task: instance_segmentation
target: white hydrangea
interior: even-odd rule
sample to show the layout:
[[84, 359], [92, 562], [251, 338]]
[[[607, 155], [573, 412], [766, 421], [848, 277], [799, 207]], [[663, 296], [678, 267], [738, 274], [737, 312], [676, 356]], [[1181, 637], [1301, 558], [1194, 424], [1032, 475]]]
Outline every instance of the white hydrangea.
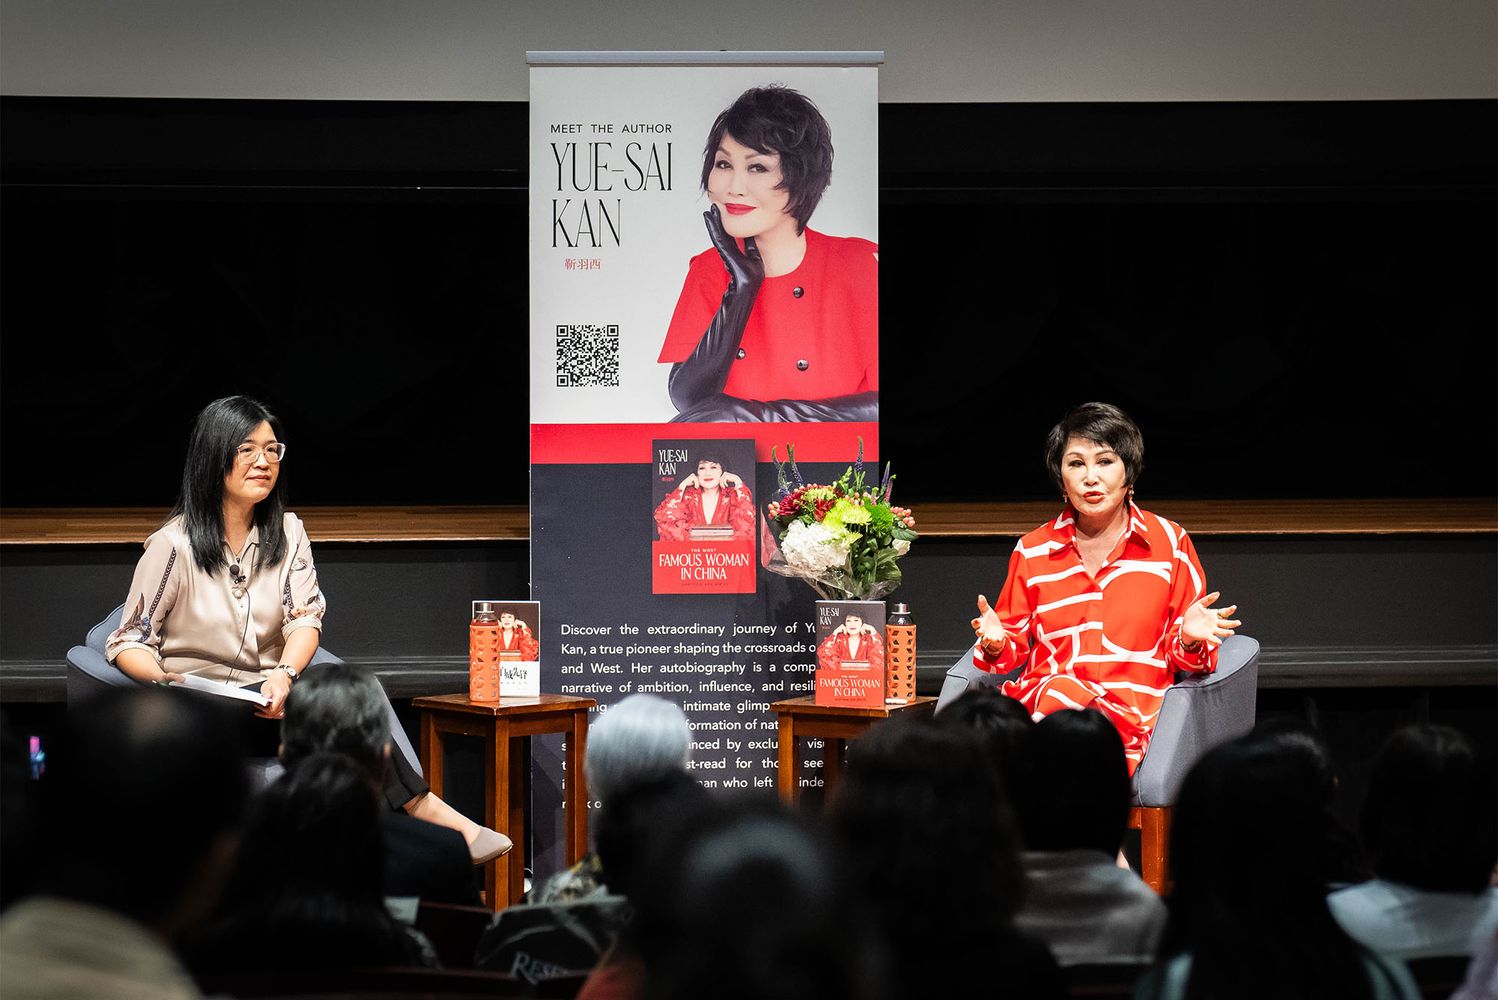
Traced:
[[786, 535], [781, 541], [781, 548], [787, 562], [790, 566], [801, 572], [820, 575], [830, 569], [846, 565], [849, 551], [845, 533], [820, 523], [809, 524], [799, 521], [791, 522]]
[[911, 545], [910, 540], [900, 539], [892, 539], [891, 546], [896, 555], [903, 557], [909, 552]]

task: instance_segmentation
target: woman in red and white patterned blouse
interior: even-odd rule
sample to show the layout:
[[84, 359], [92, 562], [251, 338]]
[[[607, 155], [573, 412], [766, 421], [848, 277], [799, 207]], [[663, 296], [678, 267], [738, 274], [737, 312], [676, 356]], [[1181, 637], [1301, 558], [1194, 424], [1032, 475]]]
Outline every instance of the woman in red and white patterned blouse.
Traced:
[[1049, 432], [1046, 464], [1067, 505], [1059, 516], [1024, 536], [1013, 551], [1002, 591], [992, 607], [979, 595], [974, 662], [981, 669], [1004, 674], [1023, 664], [1021, 675], [1003, 685], [1002, 692], [1021, 701], [1037, 719], [1060, 709], [1094, 708], [1110, 720], [1122, 737], [1131, 776], [1144, 757], [1162, 700], [1177, 671], [1208, 673], [1216, 668], [1217, 646], [1239, 626], [1235, 606], [1212, 608], [1220, 594], [1206, 591], [1205, 576], [1188, 535], [1178, 524], [1135, 506], [1132, 490], [1142, 468], [1143, 440], [1137, 425], [1118, 407], [1094, 402], [1077, 407]]

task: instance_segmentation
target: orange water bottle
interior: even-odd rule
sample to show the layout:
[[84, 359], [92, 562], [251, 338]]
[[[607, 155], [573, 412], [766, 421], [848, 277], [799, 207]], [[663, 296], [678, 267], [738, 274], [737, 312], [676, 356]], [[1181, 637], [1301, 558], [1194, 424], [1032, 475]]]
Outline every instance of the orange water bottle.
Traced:
[[902, 704], [909, 703], [915, 698], [916, 664], [916, 625], [906, 603], [894, 603], [886, 623], [886, 663], [885, 693], [887, 702]]
[[498, 602], [488, 601], [474, 601], [470, 630], [470, 680], [469, 697], [471, 701], [494, 702], [500, 700], [500, 633], [498, 609]]

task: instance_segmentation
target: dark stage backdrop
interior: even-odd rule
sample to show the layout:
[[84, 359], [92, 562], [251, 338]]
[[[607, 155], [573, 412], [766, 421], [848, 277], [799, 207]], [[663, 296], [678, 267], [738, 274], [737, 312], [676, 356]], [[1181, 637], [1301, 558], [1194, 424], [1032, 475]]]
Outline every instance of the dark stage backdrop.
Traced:
[[[1093, 397], [1119, 402], [1141, 422], [1150, 448], [1141, 495], [1193, 497], [1491, 496], [1498, 493], [1495, 318], [1494, 101], [1178, 105], [884, 105], [881, 109], [881, 351], [891, 375], [882, 395], [881, 455], [895, 461], [905, 501], [1049, 496], [1037, 453], [1045, 431], [1068, 406]], [[526, 503], [526, 108], [522, 105], [11, 98], [0, 101], [0, 276], [0, 505], [162, 505], [173, 500], [190, 418], [206, 400], [234, 391], [259, 395], [286, 419], [293, 504]]]

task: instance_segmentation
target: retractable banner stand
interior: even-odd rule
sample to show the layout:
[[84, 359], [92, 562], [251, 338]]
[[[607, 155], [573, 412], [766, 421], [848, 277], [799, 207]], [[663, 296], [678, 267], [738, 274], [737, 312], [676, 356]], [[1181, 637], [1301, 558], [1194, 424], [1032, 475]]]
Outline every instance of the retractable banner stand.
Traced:
[[[770, 702], [811, 692], [816, 653], [813, 588], [765, 569], [764, 511], [778, 489], [771, 450], [783, 460], [792, 447], [802, 479], [830, 483], [855, 459], [861, 439], [865, 461], [878, 459], [878, 195], [877, 72], [882, 53], [530, 53], [530, 335], [532, 596], [543, 605], [542, 691], [597, 698], [601, 712], [632, 692], [654, 693], [682, 705], [694, 730], [693, 768], [709, 787], [775, 793], [776, 725]], [[557, 737], [536, 747], [533, 811], [533, 867], [539, 877], [562, 866], [561, 741]], [[807, 748], [813, 788], [821, 755]]]

